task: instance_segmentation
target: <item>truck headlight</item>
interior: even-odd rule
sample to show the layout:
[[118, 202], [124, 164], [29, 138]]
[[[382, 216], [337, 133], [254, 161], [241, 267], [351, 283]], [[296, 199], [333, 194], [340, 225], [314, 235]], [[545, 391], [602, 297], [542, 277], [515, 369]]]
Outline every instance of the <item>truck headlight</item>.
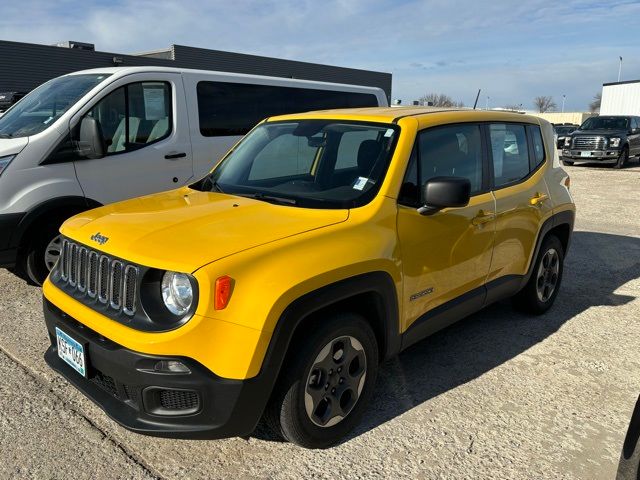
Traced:
[[570, 147], [571, 141], [571, 137], [565, 137], [564, 140], [564, 147], [566, 148]]
[[167, 309], [173, 314], [177, 316], [183, 316], [189, 311], [192, 305], [194, 296], [193, 288], [189, 276], [183, 273], [171, 272], [167, 272], [162, 276], [161, 286], [162, 298]]
[[10, 155], [8, 156], [0, 157], [0, 176], [10, 163], [15, 157], [17, 155]]
[[620, 146], [621, 138], [617, 137], [613, 137], [609, 138], [609, 145], [614, 148], [618, 148]]

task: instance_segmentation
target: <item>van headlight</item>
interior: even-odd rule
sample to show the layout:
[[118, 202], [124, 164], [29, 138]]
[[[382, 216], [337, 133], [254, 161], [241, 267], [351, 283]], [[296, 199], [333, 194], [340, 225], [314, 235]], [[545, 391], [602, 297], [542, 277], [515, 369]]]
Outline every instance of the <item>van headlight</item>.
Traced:
[[193, 287], [189, 276], [183, 273], [173, 272], [168, 271], [162, 276], [161, 287], [162, 298], [165, 306], [171, 313], [177, 316], [184, 316], [191, 308], [194, 297]]
[[620, 144], [621, 138], [617, 137], [612, 137], [610, 138], [609, 139], [609, 143], [610, 147], [617, 148], [621, 145]]

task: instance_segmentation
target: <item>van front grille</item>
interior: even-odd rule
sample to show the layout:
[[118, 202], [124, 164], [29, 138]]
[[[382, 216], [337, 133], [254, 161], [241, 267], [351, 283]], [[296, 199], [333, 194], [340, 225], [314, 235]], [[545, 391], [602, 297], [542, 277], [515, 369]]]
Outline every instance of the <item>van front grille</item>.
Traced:
[[61, 255], [59, 263], [60, 277], [60, 282], [71, 288], [75, 298], [82, 299], [86, 297], [93, 299], [97, 298], [99, 302], [118, 312], [122, 312], [129, 316], [134, 316], [136, 312], [136, 305], [139, 270], [136, 265], [126, 263], [118, 259], [114, 259], [99, 252], [65, 239], [63, 242]]

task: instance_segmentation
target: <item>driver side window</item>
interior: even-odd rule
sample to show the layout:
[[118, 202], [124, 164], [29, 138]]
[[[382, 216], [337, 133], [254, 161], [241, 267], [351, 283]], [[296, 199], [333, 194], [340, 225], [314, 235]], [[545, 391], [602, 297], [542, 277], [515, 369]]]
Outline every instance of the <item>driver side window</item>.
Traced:
[[163, 82], [140, 82], [130, 84], [117, 89], [98, 102], [86, 115], [95, 118], [100, 125], [105, 142], [105, 150], [108, 155], [139, 149], [168, 137], [171, 132], [171, 88], [169, 83]]

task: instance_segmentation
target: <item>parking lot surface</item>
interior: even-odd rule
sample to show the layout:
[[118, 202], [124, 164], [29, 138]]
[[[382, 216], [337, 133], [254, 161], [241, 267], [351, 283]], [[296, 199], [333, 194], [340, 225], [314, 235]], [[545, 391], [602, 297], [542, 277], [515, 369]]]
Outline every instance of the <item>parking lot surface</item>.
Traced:
[[261, 427], [252, 438], [211, 441], [179, 441], [140, 436], [124, 430], [45, 365], [42, 356], [48, 344], [41, 312], [41, 292], [0, 269], [0, 478], [454, 478], [533, 478], [602, 479], [614, 477], [626, 428], [640, 388], [640, 166], [634, 159], [628, 169], [617, 170], [595, 166], [565, 167], [572, 177], [572, 190], [578, 210], [577, 223], [566, 264], [563, 285], [554, 307], [544, 316], [533, 318], [516, 313], [508, 302], [497, 304], [422, 342], [383, 365], [378, 383], [378, 392], [359, 429], [345, 443], [325, 451], [309, 451], [273, 439]]

